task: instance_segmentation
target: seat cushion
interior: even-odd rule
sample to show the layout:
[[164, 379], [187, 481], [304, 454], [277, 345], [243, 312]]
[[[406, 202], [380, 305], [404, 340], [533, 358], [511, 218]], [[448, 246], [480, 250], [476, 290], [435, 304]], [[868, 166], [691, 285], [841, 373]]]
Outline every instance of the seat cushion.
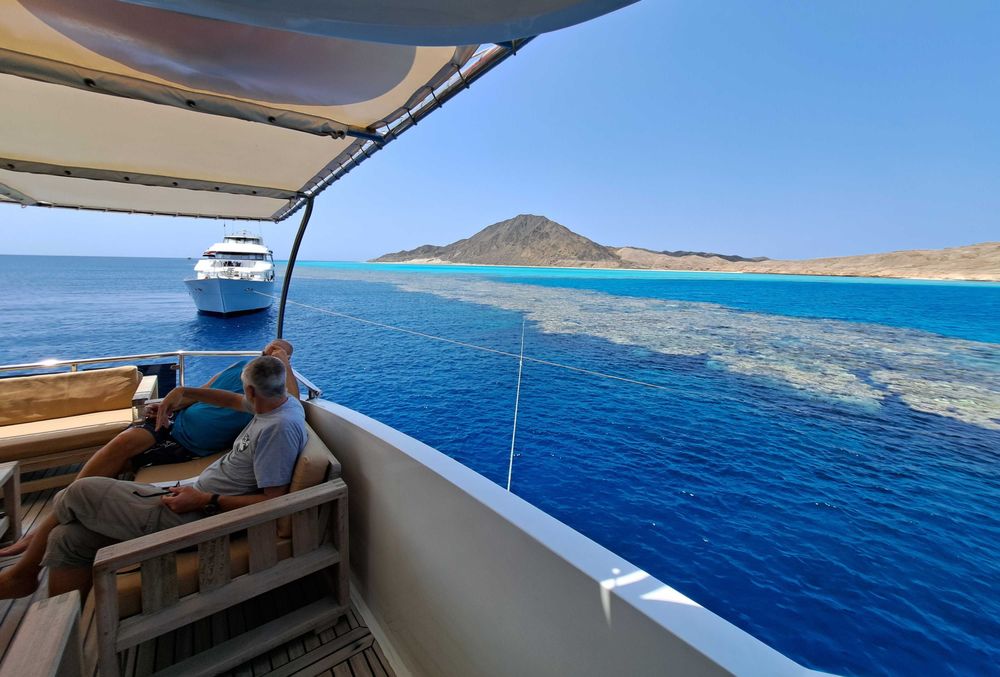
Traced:
[[331, 472], [329, 479], [341, 476], [341, 466], [339, 462], [311, 427], [307, 425], [307, 442], [296, 463], [291, 480], [290, 491], [297, 491], [315, 486], [328, 478], [327, 474], [328, 468]]
[[133, 396], [141, 380], [141, 375], [135, 366], [113, 368], [0, 379], [0, 426], [5, 426], [44, 420], [65, 418], [85, 414], [130, 408]]
[[[141, 612], [141, 576], [138, 569], [117, 575], [119, 603], [119, 618], [126, 618]], [[198, 565], [198, 553], [194, 550], [180, 552], [176, 558], [177, 572], [178, 594], [182, 597], [197, 591], [199, 578]], [[233, 539], [230, 545], [230, 573], [232, 578], [246, 574], [249, 570], [249, 550], [248, 541], [244, 538]], [[280, 538], [277, 543], [278, 561], [286, 559], [292, 555], [292, 543], [288, 538]]]
[[[307, 425], [307, 442], [296, 463], [290, 483], [290, 493], [313, 487], [328, 479], [328, 468], [331, 472], [329, 479], [340, 476], [341, 465], [311, 427]], [[291, 535], [291, 520], [289, 516], [278, 519], [278, 537], [288, 539]]]
[[208, 466], [223, 455], [222, 451], [218, 453], [180, 463], [150, 466], [139, 469], [136, 474], [135, 481], [146, 483], [155, 483], [182, 480], [197, 476]]
[[0, 462], [26, 459], [48, 454], [102, 445], [109, 441], [128, 426], [132, 421], [132, 408], [127, 408], [10, 425], [0, 427]]

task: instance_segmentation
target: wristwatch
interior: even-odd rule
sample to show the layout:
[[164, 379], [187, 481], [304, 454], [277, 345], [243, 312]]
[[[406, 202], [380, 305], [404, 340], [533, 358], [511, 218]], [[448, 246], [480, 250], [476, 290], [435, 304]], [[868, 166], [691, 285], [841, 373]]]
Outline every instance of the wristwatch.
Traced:
[[221, 507], [219, 503], [220, 495], [218, 494], [213, 494], [210, 499], [209, 503], [207, 504], [203, 510], [207, 515], [212, 515], [216, 514], [221, 511]]

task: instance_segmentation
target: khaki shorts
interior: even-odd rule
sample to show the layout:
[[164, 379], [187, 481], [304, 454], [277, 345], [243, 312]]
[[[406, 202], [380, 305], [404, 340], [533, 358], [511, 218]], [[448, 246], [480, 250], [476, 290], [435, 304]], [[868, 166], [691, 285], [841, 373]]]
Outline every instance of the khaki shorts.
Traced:
[[42, 565], [50, 567], [91, 567], [99, 549], [108, 545], [194, 521], [204, 516], [201, 511], [182, 514], [174, 513], [161, 502], [160, 488], [148, 484], [129, 482], [103, 477], [90, 477], [77, 480], [56, 495], [54, 502], [54, 514], [59, 523], [50, 534]]

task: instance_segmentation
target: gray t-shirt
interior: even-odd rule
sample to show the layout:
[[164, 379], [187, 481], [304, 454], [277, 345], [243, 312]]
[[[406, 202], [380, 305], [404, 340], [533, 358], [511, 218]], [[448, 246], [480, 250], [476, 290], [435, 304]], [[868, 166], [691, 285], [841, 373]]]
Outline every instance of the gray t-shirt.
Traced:
[[223, 495], [245, 495], [270, 487], [279, 487], [289, 484], [299, 454], [306, 444], [307, 434], [303, 407], [297, 399], [289, 397], [281, 406], [265, 414], [257, 414], [237, 437], [231, 450], [201, 472], [193, 487], [201, 491]]

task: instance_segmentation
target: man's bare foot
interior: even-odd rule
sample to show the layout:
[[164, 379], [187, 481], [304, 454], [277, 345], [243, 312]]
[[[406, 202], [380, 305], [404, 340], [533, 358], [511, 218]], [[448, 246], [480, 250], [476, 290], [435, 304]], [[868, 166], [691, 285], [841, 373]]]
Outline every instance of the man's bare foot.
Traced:
[[21, 554], [26, 550], [30, 544], [34, 534], [32, 533], [28, 533], [16, 542], [4, 548], [0, 549], [0, 557], [8, 557]]
[[16, 571], [16, 567], [12, 566], [0, 572], [0, 599], [15, 599], [28, 596], [34, 593], [37, 589], [39, 585], [37, 573], [31, 572], [26, 574]]

